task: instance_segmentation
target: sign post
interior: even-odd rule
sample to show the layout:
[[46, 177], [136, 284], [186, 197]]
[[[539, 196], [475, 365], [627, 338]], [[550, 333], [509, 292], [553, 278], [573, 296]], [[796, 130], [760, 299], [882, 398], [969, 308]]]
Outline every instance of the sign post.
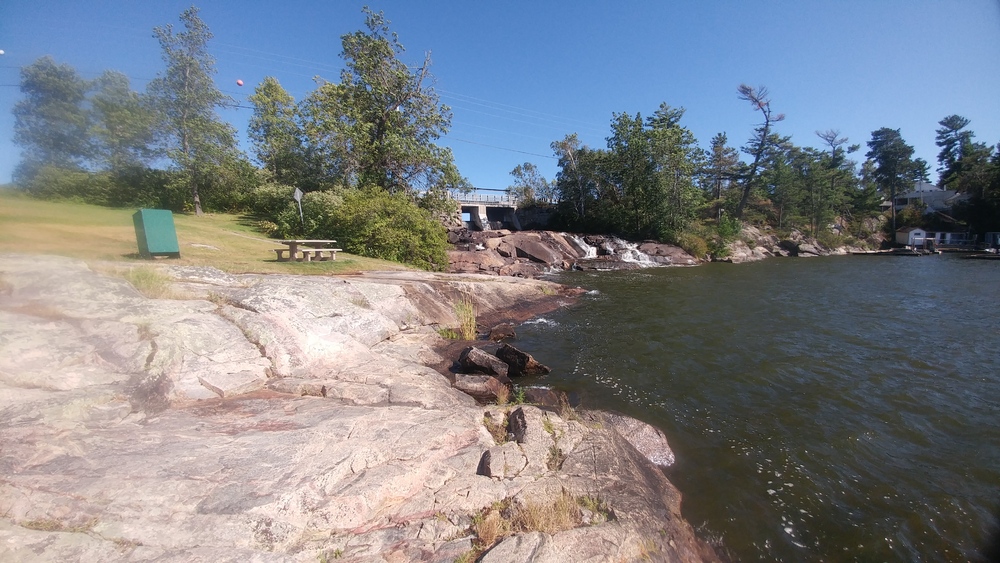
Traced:
[[294, 192], [293, 197], [297, 203], [300, 213], [300, 219], [304, 227], [304, 218], [302, 210], [301, 201], [303, 193], [300, 189], [296, 187]]

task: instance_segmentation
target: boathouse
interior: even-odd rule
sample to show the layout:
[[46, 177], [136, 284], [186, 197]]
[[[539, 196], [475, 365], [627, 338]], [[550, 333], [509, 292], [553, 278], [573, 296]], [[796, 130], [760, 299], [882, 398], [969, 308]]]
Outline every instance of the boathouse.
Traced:
[[927, 236], [926, 231], [918, 227], [904, 227], [896, 230], [896, 243], [904, 246], [911, 247], [923, 246]]

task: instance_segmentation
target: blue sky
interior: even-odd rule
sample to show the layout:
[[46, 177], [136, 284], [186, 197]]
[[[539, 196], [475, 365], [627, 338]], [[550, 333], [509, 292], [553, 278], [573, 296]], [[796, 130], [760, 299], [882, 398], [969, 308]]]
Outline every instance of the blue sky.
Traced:
[[[403, 60], [416, 65], [431, 50], [436, 91], [453, 112], [452, 130], [440, 143], [453, 149], [459, 169], [477, 188], [502, 189], [510, 183], [509, 171], [524, 161], [534, 162], [548, 179], [558, 171], [548, 144], [575, 131], [587, 145], [604, 148], [613, 111], [650, 115], [662, 102], [686, 108], [684, 123], [706, 148], [715, 133], [726, 132], [733, 147], [745, 144], [760, 116], [736, 97], [739, 83], [768, 86], [774, 111], [788, 116], [776, 129], [803, 146], [821, 146], [814, 132], [835, 128], [861, 147], [879, 127], [894, 127], [936, 169], [935, 129], [939, 120], [953, 112], [968, 117], [978, 140], [996, 145], [1000, 138], [1000, 0], [927, 1], [667, 1], [427, 2], [370, 0], [370, 7], [384, 12], [407, 49]], [[173, 22], [190, 2], [105, 0], [73, 1], [0, 1], [0, 8], [0, 138], [0, 183], [8, 182], [20, 155], [12, 140], [12, 107], [20, 98], [18, 69], [47, 54], [76, 68], [84, 78], [94, 78], [107, 68], [125, 72], [139, 91], [163, 69], [159, 49], [151, 28]], [[363, 28], [362, 2], [331, 1], [281, 2], [204, 0], [196, 4], [215, 37], [209, 46], [217, 61], [218, 88], [242, 102], [265, 76], [275, 76], [297, 100], [313, 89], [316, 74], [336, 82], [341, 66], [340, 35]], [[221, 113], [244, 136], [251, 110], [237, 109]]]

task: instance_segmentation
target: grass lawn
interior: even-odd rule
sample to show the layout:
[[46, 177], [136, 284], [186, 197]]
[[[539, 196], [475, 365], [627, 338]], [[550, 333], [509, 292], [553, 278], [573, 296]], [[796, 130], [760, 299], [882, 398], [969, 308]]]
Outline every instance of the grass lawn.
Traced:
[[[136, 209], [116, 209], [78, 203], [42, 201], [5, 189], [0, 189], [0, 253], [54, 254], [82, 259], [89, 262], [106, 261], [130, 262], [137, 265], [150, 262], [139, 257], [132, 215]], [[227, 272], [234, 273], [348, 274], [371, 270], [401, 270], [409, 267], [393, 262], [357, 256], [340, 251], [335, 262], [276, 262], [274, 249], [282, 246], [251, 228], [235, 214], [206, 214], [201, 217], [175, 213], [174, 219], [181, 259], [157, 258], [156, 262], [183, 265], [213, 266]]]

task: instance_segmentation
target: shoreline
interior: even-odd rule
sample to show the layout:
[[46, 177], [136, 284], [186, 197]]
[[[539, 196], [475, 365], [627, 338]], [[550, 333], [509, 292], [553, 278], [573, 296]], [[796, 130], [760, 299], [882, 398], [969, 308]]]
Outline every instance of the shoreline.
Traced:
[[[212, 268], [162, 265], [171, 278], [169, 298], [146, 298], [123, 280], [98, 274], [79, 261], [64, 258], [0, 254], [0, 437], [6, 445], [6, 476], [0, 484], [0, 534], [13, 557], [134, 560], [180, 557], [222, 561], [248, 560], [266, 553], [280, 561], [312, 561], [325, 557], [355, 561], [414, 560], [449, 561], [479, 553], [484, 561], [564, 561], [581, 557], [691, 561], [719, 559], [680, 516], [680, 495], [663, 474], [598, 413], [557, 414], [530, 406], [479, 406], [428, 365], [442, 358], [429, 345], [439, 340], [434, 327], [455, 325], [454, 298], [471, 294], [484, 308], [484, 319], [525, 319], [573, 299], [550, 282], [475, 276], [387, 272], [345, 277], [226, 274]], [[566, 497], [574, 499], [571, 526], [557, 529], [522, 527], [515, 511]], [[511, 518], [511, 535], [485, 540], [476, 518]], [[505, 421], [506, 436], [492, 436], [484, 421], [491, 416]], [[498, 502], [515, 512], [490, 516]]]

